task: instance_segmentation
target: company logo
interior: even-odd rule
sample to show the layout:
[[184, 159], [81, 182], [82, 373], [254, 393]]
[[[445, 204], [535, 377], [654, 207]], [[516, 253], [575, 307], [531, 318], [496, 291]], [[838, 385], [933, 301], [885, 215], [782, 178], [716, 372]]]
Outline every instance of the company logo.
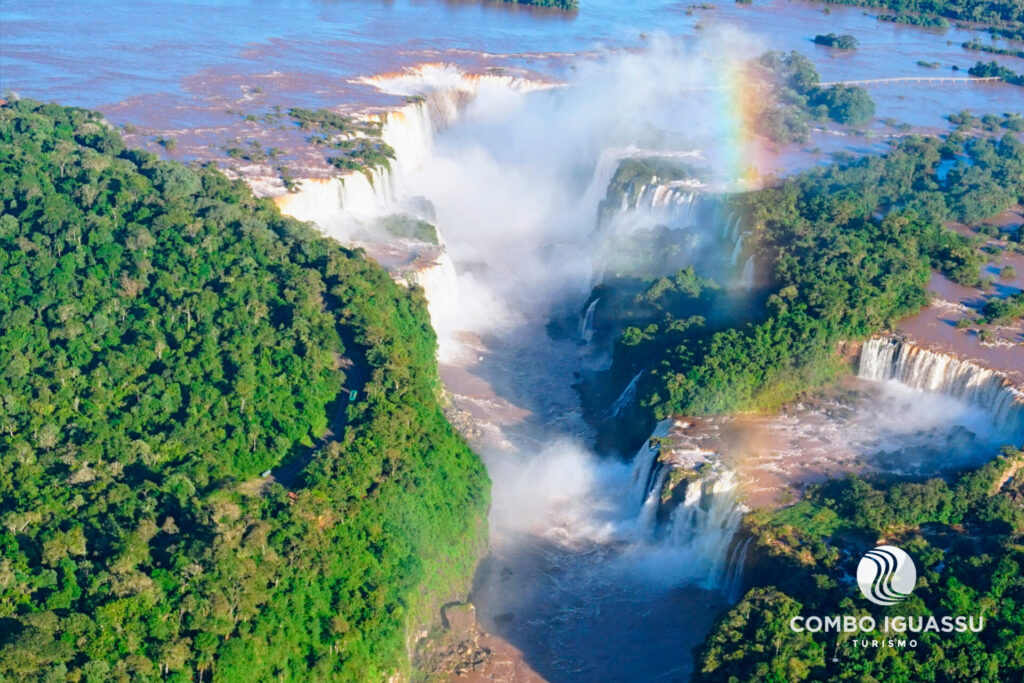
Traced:
[[896, 546], [882, 545], [868, 551], [860, 561], [856, 577], [859, 588], [865, 597], [872, 602], [879, 605], [892, 605], [908, 599], [915, 586], [917, 576], [915, 564], [908, 554]]
[[[855, 648], [917, 648], [919, 633], [948, 633], [981, 632], [984, 627], [984, 617], [956, 615], [938, 616], [885, 615], [880, 623], [870, 614], [814, 616], [795, 615], [791, 618], [789, 624], [791, 631], [798, 633], [858, 633], [868, 637], [847, 639], [848, 644]], [[915, 587], [917, 575], [915, 564], [907, 553], [895, 546], [881, 545], [868, 551], [859, 562], [856, 577], [858, 586], [865, 597], [873, 603], [884, 606], [897, 604], [909, 598]], [[839, 640], [833, 661], [837, 661]], [[877, 627], [885, 637], [880, 639]]]

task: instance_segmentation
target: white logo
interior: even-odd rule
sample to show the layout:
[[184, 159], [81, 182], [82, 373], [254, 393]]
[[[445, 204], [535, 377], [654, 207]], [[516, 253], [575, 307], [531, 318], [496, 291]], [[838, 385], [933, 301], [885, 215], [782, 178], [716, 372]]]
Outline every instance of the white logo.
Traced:
[[893, 605], [909, 598], [915, 586], [917, 577], [915, 564], [906, 552], [894, 546], [882, 545], [868, 551], [860, 561], [857, 570], [857, 583], [864, 596], [877, 605]]

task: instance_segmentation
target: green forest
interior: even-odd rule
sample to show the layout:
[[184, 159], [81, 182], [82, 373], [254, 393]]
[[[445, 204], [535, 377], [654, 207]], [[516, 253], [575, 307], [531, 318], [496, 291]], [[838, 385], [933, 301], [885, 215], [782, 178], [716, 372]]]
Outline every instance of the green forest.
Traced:
[[[859, 126], [870, 122], [875, 114], [875, 103], [863, 87], [838, 84], [823, 88], [819, 85], [820, 77], [813, 63], [805, 56], [795, 51], [788, 52], [768, 51], [750, 62], [754, 81], [770, 85], [768, 91], [757, 95], [754, 106], [758, 113], [755, 117], [757, 132], [772, 141], [782, 143], [809, 140], [810, 124], [829, 120], [844, 125]], [[837, 47], [852, 48], [857, 41], [851, 36], [829, 34], [820, 38]]]
[[994, 2], [990, 0], [824, 0], [828, 3], [883, 8], [891, 10], [896, 13], [891, 17], [879, 17], [887, 20], [929, 26], [948, 26], [948, 20], [976, 22], [986, 25], [992, 33], [1011, 38], [1024, 38], [1024, 4], [1018, 0], [998, 0]]
[[[486, 537], [487, 479], [483, 466], [441, 412], [435, 346], [421, 291], [401, 289], [379, 266], [296, 221], [211, 167], [189, 167], [125, 147], [118, 133], [93, 112], [19, 99], [0, 108], [0, 352], [6, 360], [0, 380], [0, 679], [24, 681], [368, 680], [408, 670], [408, 641], [433, 619], [440, 604], [463, 595]], [[260, 473], [297, 460], [309, 465], [283, 485]]]
[[[699, 651], [695, 680], [761, 683], [793, 683], [806, 680], [910, 682], [967, 681], [990, 683], [1024, 680], [1024, 547], [1019, 543], [1024, 530], [1024, 480], [1018, 475], [1024, 465], [1024, 452], [1009, 447], [983, 467], [963, 473], [956, 481], [869, 481], [854, 476], [813, 486], [798, 504], [776, 511], [761, 510], [746, 516], [745, 524], [755, 540], [751, 553], [759, 567], [744, 598], [719, 620]], [[855, 575], [858, 559], [880, 539], [896, 543], [910, 554], [917, 566], [918, 580], [911, 598], [891, 607], [872, 607], [848, 577]], [[986, 620], [981, 632], [903, 634], [881, 631], [884, 616], [982, 616]], [[875, 632], [797, 633], [790, 629], [789, 620], [797, 616], [834, 615], [874, 616], [878, 627]], [[915, 638], [917, 647], [856, 647], [853, 639], [882, 640]]]
[[[1002, 211], [1024, 198], [1024, 146], [1009, 132], [1000, 138], [955, 134], [946, 139], [912, 136], [896, 142], [888, 153], [807, 171], [772, 186], [727, 200], [751, 232], [749, 249], [760, 269], [770, 271], [758, 297], [728, 316], [729, 307], [699, 296], [631, 320], [617, 344], [612, 377], [621, 384], [643, 369], [639, 403], [625, 419], [651, 421], [673, 414], [721, 414], [744, 410], [772, 409], [792, 399], [802, 390], [828, 381], [839, 371], [833, 350], [840, 340], [862, 338], [888, 327], [927, 302], [926, 287], [933, 268], [964, 284], [979, 285], [982, 256], [972, 242], [943, 226], [945, 219], [975, 222]], [[936, 165], [946, 158], [954, 163], [942, 180], [936, 172]], [[719, 312], [716, 320], [704, 319], [712, 308]]]

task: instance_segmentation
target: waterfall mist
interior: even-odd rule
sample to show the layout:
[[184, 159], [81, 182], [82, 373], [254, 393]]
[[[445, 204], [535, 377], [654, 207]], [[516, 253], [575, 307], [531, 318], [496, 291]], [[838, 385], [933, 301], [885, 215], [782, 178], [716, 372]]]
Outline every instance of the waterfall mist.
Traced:
[[[597, 235], [597, 206], [620, 159], [635, 155], [681, 156], [705, 169], [711, 177], [726, 178], [733, 172], [715, 142], [732, 133], [718, 112], [717, 91], [693, 89], [719, 86], [728, 64], [757, 49], [748, 39], [733, 34], [712, 38], [697, 48], [686, 49], [667, 39], [652, 40], [651, 48], [642, 52], [613, 54], [580, 63], [565, 87], [525, 95], [503, 86], [481, 86], [454, 126], [439, 136], [432, 156], [410, 180], [412, 192], [430, 198], [452, 257], [466, 281], [450, 314], [435, 322], [442, 335], [442, 359], [455, 348], [443, 337], [464, 329], [479, 333], [517, 323], [518, 317], [545, 314], [568, 298], [578, 303], [593, 284], [609, 234]], [[626, 233], [635, 226], [624, 221], [611, 229]]]
[[[648, 50], [607, 54], [578, 63], [563, 88], [500, 75], [470, 76], [440, 65], [366, 80], [392, 94], [414, 98], [386, 118], [382, 137], [397, 151], [391, 170], [312, 184], [286, 202], [293, 215], [314, 220], [335, 238], [377, 243], [371, 254], [400, 279], [423, 286], [438, 335], [442, 376], [458, 410], [467, 415], [492, 478], [491, 553], [480, 569], [472, 597], [483, 625], [520, 647], [540, 673], [553, 680], [685, 678], [693, 664], [685, 654], [702, 639], [716, 614], [739, 595], [748, 540], [735, 537], [742, 515], [735, 474], [702, 450], [662, 449], [656, 439], [643, 444], [630, 463], [592, 451], [594, 433], [583, 417], [576, 385], [599, 351], [600, 312], [615, 295], [591, 292], [595, 285], [617, 277], [623, 255], [659, 244], [648, 235], [669, 233], [677, 258], [659, 263], [668, 271], [694, 264], [725, 285], [734, 306], [758, 286], [758, 265], [749, 250], [746, 224], [723, 197], [737, 186], [736, 150], [727, 149], [738, 122], [723, 114], [722, 91], [736, 62], [761, 50], [742, 35], [714, 35], [688, 50], [667, 39], [651, 40]], [[771, 423], [746, 424], [719, 451], [748, 476], [749, 443], [785, 444], [764, 460], [775, 477], [791, 454], [798, 480], [807, 461], [828, 463], [840, 451], [854, 460], [868, 453], [887, 455], [889, 471], [909, 462], [904, 453], [945, 429], [976, 454], [984, 410], [948, 395], [907, 398], [902, 385], [881, 385], [883, 390], [857, 405], [815, 406]], [[667, 159], [680, 173], [646, 176], [607, 201], [609, 186], [623, 160]], [[397, 213], [437, 226], [437, 244], [388, 234], [383, 225]], [[621, 417], [635, 400], [641, 373], [614, 390], [605, 413]], [[546, 324], [569, 311], [571, 340], [548, 335]], [[895, 369], [874, 379], [933, 375]], [[634, 271], [633, 280], [669, 273]], [[672, 426], [663, 423], [654, 436], [665, 436]]]
[[[482, 83], [454, 126], [436, 136], [432, 154], [404, 181], [410, 194], [428, 198], [457, 273], [457, 298], [430, 308], [439, 337], [442, 375], [454, 368], [486, 383], [495, 395], [447, 382], [458, 404], [469, 405], [485, 434], [478, 445], [492, 477], [491, 554], [480, 571], [473, 596], [482, 623], [524, 649], [537, 670], [554, 680], [592, 679], [596, 671], [614, 678], [687, 672], [692, 663], [679, 652], [698, 643], [717, 610], [737, 588], [741, 555], [733, 539], [742, 514], [729, 473], [716, 471], [695, 482], [675, 513], [659, 513], [660, 491], [667, 469], [649, 483], [637, 484], [639, 470], [654, 468], [659, 451], [645, 446], [631, 463], [593, 453], [575, 385], [587, 351], [576, 342], [550, 339], [544, 327], [559, 308], [584, 311], [577, 330], [585, 343], [593, 336], [596, 299], [587, 303], [613, 237], [628, 237], [638, 221], [599, 226], [597, 209], [620, 159], [640, 155], [677, 157], [704, 168], [709, 177], [726, 178], [731, 172], [713, 142], [725, 133], [712, 96], [695, 94], [687, 88], [718, 84], [722, 60], [733, 60], [745, 40], [731, 34], [687, 51], [669, 40], [656, 40], [645, 52], [615, 54], [580, 63], [565, 87], [527, 94]], [[693, 196], [650, 188], [651, 202], [695, 204]], [[601, 645], [613, 639], [630, 654], [616, 662], [601, 662]], [[709, 214], [689, 227], [718, 237], [722, 229]], [[652, 221], [645, 205], [626, 209]], [[643, 617], [627, 636], [619, 629]], [[635, 393], [627, 390], [621, 402], [632, 401]]]

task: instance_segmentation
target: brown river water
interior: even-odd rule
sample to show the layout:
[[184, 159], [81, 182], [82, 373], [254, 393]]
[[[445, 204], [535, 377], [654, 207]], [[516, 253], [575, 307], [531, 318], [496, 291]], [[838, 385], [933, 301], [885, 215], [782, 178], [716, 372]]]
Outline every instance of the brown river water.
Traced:
[[[585, 0], [576, 15], [489, 2], [415, 0], [375, 1], [193, 0], [69, 3], [5, 0], [0, 7], [0, 88], [29, 97], [100, 109], [113, 123], [137, 126], [129, 141], [181, 160], [214, 160], [244, 175], [248, 172], [219, 149], [233, 139], [257, 139], [284, 150], [283, 160], [299, 177], [324, 176], [328, 170], [296, 131], [241, 116], [266, 114], [272, 106], [378, 112], [402, 104], [404, 98], [358, 79], [429, 62], [480, 72], [494, 67], [544, 83], [570, 82], [569, 90], [493, 96], [439, 135], [428, 159], [407, 180], [408, 191], [432, 200], [459, 288], [459, 305], [441, 322], [442, 376], [494, 481], [491, 552], [480, 568], [473, 595], [483, 627], [514, 645], [531, 668], [550, 681], [685, 681], [694, 667], [692, 652], [735, 595], [724, 589], [722, 564], [740, 513], [709, 498], [689, 519], [708, 528], [670, 537], [653, 527], [635, 465], [596, 451], [573, 384], [593, 360], [583, 344], [548, 338], [543, 328], [552, 307], [581, 307], [592, 283], [595, 204], [580, 208], [602, 151], [636, 142], [629, 137], [645, 125], [683, 132], [727, 184], [737, 165], [724, 162], [725, 132], [708, 119], [703, 96], [660, 98], [690, 77], [686, 69], [707, 52], [755, 55], [766, 49], [797, 50], [811, 57], [825, 81], [961, 75], [983, 55], [961, 49], [960, 43], [988, 35], [964, 29], [933, 31], [877, 21], [872, 10], [782, 0], [714, 1], [712, 9], [695, 9], [690, 2]], [[853, 380], [829, 394], [771, 417], [730, 416], [714, 427], [746, 486], [748, 504], [775, 503], [787, 487], [843, 470], [911, 470], [901, 453], [932, 453], [938, 443], [955, 442], [966, 463], [989, 445], [983, 412], [944, 396], [926, 398], [882, 381]], [[967, 108], [978, 114], [1024, 111], [1024, 89], [1000, 83], [897, 83], [869, 85], [879, 119], [861, 136], [839, 128], [816, 133], [810, 145], [763, 146], [753, 155], [761, 176], [827, 162], [828, 152], [878, 153], [896, 130], [880, 120], [889, 117], [924, 132], [948, 131], [944, 115]], [[931, 286], [941, 300], [900, 328], [916, 340], [1021, 376], [1021, 330], [1011, 327], [999, 333], [1007, 344], [982, 347], [954, 322], [990, 294], [958, 287], [937, 276]], [[834, 51], [811, 42], [815, 34], [852, 33], [861, 43], [856, 51]], [[955, 416], [942, 428], [925, 420], [928, 412]], [[1022, 288], [1020, 277], [998, 283], [1002, 295]], [[154, 141], [159, 134], [179, 142], [170, 154]], [[380, 250], [381, 259], [403, 262], [407, 252]], [[895, 414], [923, 420], [915, 424], [878, 421]], [[1015, 71], [1024, 71], [1024, 59], [996, 57]], [[925, 456], [914, 471], [932, 473]]]

